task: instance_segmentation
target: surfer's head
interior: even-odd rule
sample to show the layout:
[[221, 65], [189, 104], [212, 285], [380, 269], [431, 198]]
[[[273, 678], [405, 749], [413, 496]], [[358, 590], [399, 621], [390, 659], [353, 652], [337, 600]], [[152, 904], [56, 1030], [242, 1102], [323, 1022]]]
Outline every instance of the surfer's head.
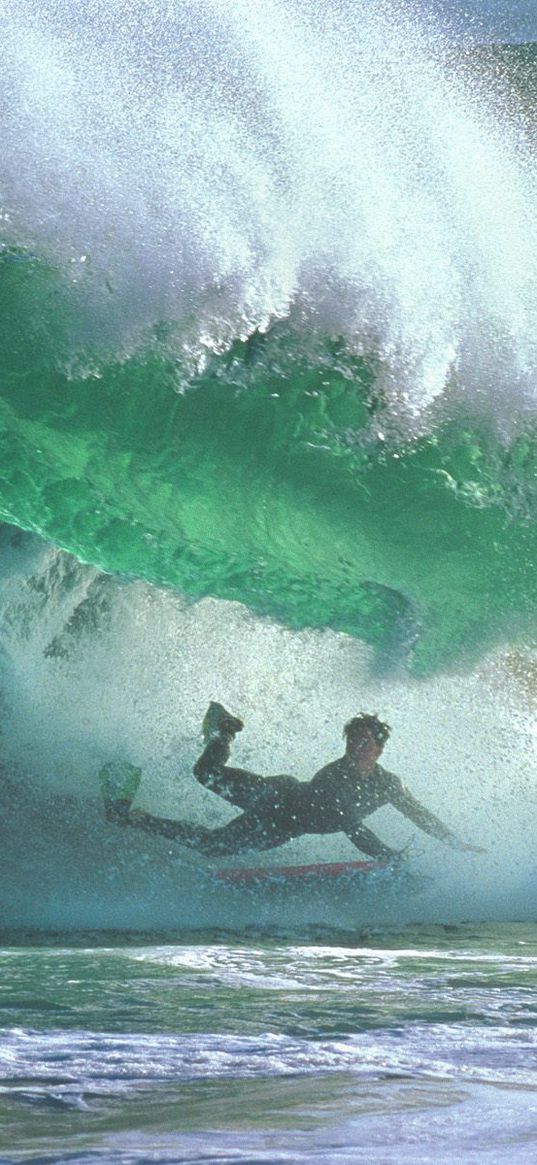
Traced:
[[362, 713], [348, 721], [343, 731], [347, 746], [347, 755], [362, 762], [365, 768], [373, 766], [379, 758], [390, 735], [390, 727], [373, 714]]

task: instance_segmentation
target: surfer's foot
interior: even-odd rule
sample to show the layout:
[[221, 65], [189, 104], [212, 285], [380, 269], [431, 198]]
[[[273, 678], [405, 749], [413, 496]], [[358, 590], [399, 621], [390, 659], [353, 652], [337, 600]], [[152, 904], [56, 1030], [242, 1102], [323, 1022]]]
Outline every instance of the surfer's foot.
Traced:
[[241, 719], [230, 714], [221, 704], [214, 702], [210, 702], [202, 724], [202, 730], [204, 738], [207, 743], [214, 737], [221, 736], [231, 738], [243, 729], [244, 725]]

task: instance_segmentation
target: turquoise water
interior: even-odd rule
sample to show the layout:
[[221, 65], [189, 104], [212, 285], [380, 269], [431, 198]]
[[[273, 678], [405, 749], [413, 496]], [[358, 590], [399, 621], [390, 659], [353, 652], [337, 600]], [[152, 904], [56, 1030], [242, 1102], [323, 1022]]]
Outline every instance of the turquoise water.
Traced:
[[[9, 520], [39, 533], [101, 568], [178, 587], [195, 599], [207, 595], [241, 602], [294, 628], [326, 627], [359, 637], [419, 675], [462, 660], [467, 664], [505, 636], [525, 641], [535, 635], [534, 591], [531, 582], [537, 542], [532, 515], [536, 472], [533, 421], [505, 448], [484, 419], [460, 416], [438, 423], [433, 436], [375, 441], [373, 432], [385, 423], [372, 369], [347, 351], [343, 342], [317, 341], [310, 354], [299, 349], [303, 342], [285, 327], [234, 345], [226, 355], [211, 357], [203, 374], [190, 376], [185, 394], [174, 393], [177, 365], [160, 353], [144, 352], [76, 379], [56, 367], [67, 344], [61, 313], [67, 309], [55, 276], [37, 261], [7, 252], [0, 264], [2, 287], [2, 513]], [[39, 319], [44, 301], [55, 318]], [[12, 349], [23, 334], [29, 347]], [[35, 320], [46, 336], [35, 335]]]

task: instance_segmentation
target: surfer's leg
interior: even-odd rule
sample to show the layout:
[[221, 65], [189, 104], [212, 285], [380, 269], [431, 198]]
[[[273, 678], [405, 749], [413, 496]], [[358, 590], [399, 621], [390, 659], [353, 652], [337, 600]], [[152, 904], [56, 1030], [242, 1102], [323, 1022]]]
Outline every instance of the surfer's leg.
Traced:
[[265, 787], [265, 777], [246, 770], [223, 766], [220, 772], [209, 775], [203, 782], [204, 786], [238, 807], [244, 810], [252, 808], [255, 802], [263, 792]]
[[192, 825], [178, 820], [159, 817], [142, 810], [133, 810], [121, 818], [120, 823], [151, 834], [181, 841], [187, 845], [192, 845], [197, 848], [198, 842], [203, 840], [204, 836], [213, 832], [205, 827]]
[[208, 856], [219, 856], [230, 855], [252, 850], [261, 851], [273, 848], [283, 844], [300, 833], [289, 820], [282, 817], [278, 819], [265, 818], [255, 811], [242, 814], [218, 829], [207, 830], [193, 843], [200, 852]]
[[235, 854], [249, 850], [266, 850], [282, 844], [298, 834], [286, 818], [267, 820], [257, 813], [243, 813], [224, 826], [213, 829], [176, 820], [158, 817], [141, 810], [133, 810], [121, 817], [120, 823], [151, 834], [172, 839], [197, 850], [207, 856], [221, 856]]
[[126, 808], [122, 809], [120, 813], [108, 818], [116, 823], [148, 833], [154, 836], [160, 836], [171, 840], [175, 840], [184, 845], [195, 849], [204, 854], [227, 852], [234, 852], [233, 849], [219, 849], [218, 842], [212, 843], [212, 835], [218, 835], [221, 831], [195, 825], [174, 819], [158, 817], [142, 810], [132, 810], [128, 812], [131, 804], [127, 803]]
[[122, 819], [122, 823], [145, 832], [175, 840], [197, 850], [201, 853], [208, 856], [237, 853], [244, 849], [259, 848], [268, 848], [262, 845], [262, 835], [259, 829], [259, 819], [247, 820], [250, 815], [242, 814], [223, 827], [212, 829], [172, 819], [161, 818], [140, 810], [133, 810]]
[[194, 774], [199, 783], [240, 808], [249, 809], [263, 790], [265, 779], [259, 775], [246, 770], [225, 766], [230, 753], [230, 738], [223, 736], [215, 736], [210, 741], [194, 766]]
[[112, 799], [110, 798], [104, 798], [104, 806], [106, 819], [115, 824], [124, 824], [128, 822], [128, 818], [131, 805], [131, 800], [127, 798]]
[[204, 751], [195, 763], [193, 771], [196, 778], [202, 785], [231, 803], [244, 810], [250, 810], [266, 787], [265, 777], [251, 771], [228, 766], [226, 762], [230, 756], [231, 744], [237, 732], [242, 731], [243, 723], [239, 718], [231, 716], [220, 704], [211, 702], [203, 722], [203, 733], [207, 742]]

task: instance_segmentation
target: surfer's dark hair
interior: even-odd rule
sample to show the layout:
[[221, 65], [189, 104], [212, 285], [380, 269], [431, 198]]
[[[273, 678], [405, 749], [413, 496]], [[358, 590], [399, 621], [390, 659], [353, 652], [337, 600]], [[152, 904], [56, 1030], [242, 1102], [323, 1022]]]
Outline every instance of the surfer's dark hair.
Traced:
[[390, 735], [390, 726], [386, 723], [381, 721], [376, 714], [361, 713], [346, 723], [342, 734], [347, 738], [350, 734], [357, 736], [366, 732], [371, 733], [376, 741], [381, 744], [385, 744]]

